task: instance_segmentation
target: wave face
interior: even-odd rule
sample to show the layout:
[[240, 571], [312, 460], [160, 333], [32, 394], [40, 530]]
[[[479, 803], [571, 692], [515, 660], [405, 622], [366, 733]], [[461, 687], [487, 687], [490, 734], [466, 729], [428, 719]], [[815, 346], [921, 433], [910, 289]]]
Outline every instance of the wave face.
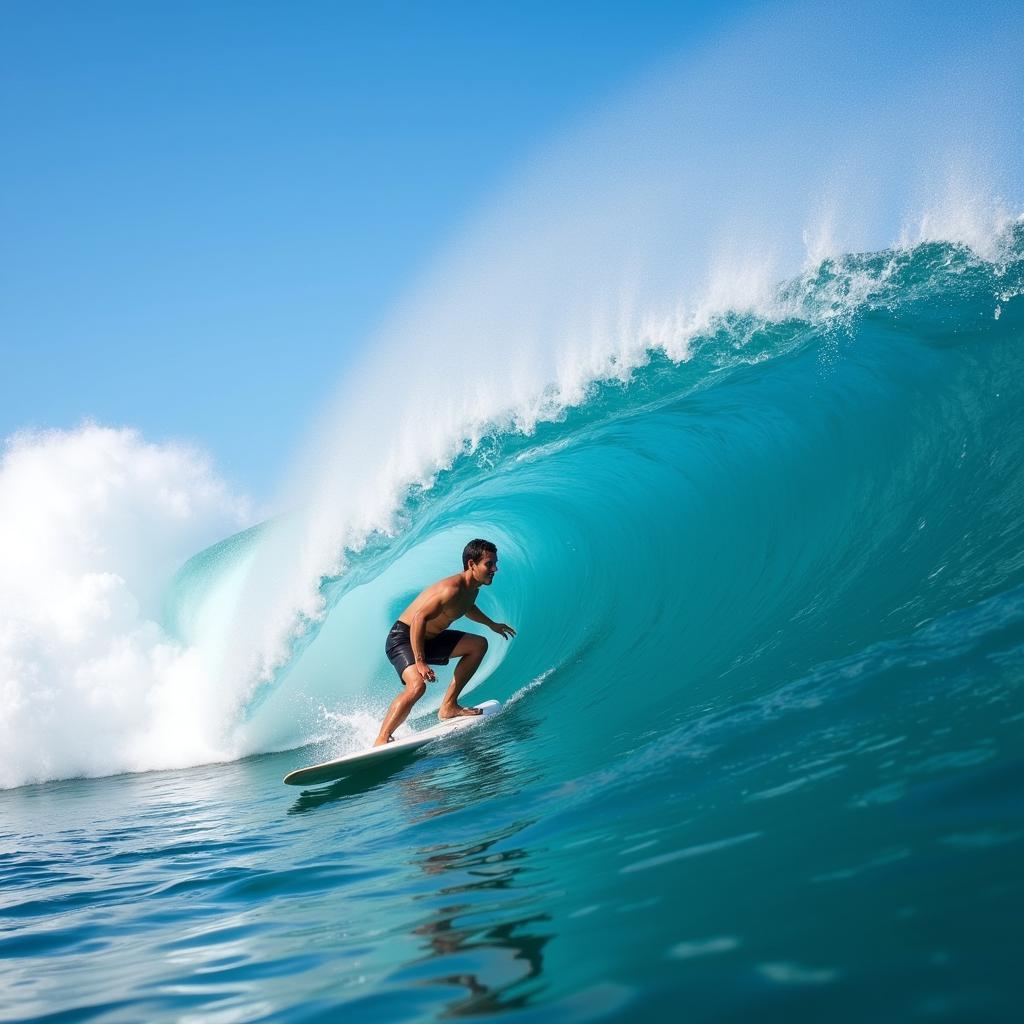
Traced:
[[[583, 761], [665, 735], [706, 714], [727, 711], [821, 672], [840, 679], [890, 644], [925, 647], [923, 664], [960, 644], [958, 617], [985, 606], [1015, 608], [1024, 562], [1020, 404], [1023, 228], [1005, 231], [989, 260], [960, 245], [934, 243], [826, 261], [776, 291], [768, 314], [724, 313], [690, 343], [682, 361], [657, 352], [615, 381], [592, 385], [578, 404], [527, 432], [512, 425], [482, 434], [438, 476], [406, 495], [389, 524], [348, 555], [343, 572], [322, 577], [314, 610], [298, 619], [281, 662], [258, 676], [229, 677], [222, 665], [250, 636], [236, 625], [248, 595], [275, 589], [258, 557], [268, 547], [300, 559], [302, 517], [286, 517], [231, 537], [189, 560], [165, 596], [162, 628], [151, 608], [123, 624], [102, 605], [91, 612], [110, 634], [80, 655], [81, 641], [45, 640], [64, 660], [40, 698], [45, 715], [12, 689], [4, 783], [181, 766], [323, 741], [333, 754], [367, 743], [395, 687], [381, 644], [389, 624], [422, 585], [458, 569], [460, 548], [472, 536], [490, 537], [501, 550], [501, 570], [481, 606], [520, 630], [511, 645], [497, 638], [475, 682], [504, 698], [538, 677], [567, 704], [605, 694], [565, 741]], [[75, 721], [90, 715], [107, 740], [99, 747], [52, 709], [75, 707]], [[10, 670], [46, 675], [47, 664], [21, 656]], [[933, 652], [921, 636], [943, 640]]]

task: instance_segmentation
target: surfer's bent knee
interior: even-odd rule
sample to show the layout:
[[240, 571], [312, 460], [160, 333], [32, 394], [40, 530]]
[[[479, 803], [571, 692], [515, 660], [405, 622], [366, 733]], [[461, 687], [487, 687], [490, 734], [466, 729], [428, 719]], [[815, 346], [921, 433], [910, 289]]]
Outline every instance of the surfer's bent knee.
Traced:
[[[402, 674], [401, 678], [407, 694], [417, 701], [426, 691], [426, 685], [416, 672], [407, 670], [407, 672]], [[406, 678], [407, 675], [413, 678]]]

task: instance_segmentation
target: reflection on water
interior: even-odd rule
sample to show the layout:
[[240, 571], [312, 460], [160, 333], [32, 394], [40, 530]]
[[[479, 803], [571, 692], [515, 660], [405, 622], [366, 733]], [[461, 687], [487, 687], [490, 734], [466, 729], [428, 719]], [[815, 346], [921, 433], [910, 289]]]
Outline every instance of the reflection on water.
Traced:
[[412, 822], [417, 822], [453, 811], [472, 807], [487, 797], [509, 791], [520, 784], [513, 760], [501, 746], [483, 746], [477, 743], [471, 746], [446, 744], [438, 753], [432, 770], [412, 772], [398, 780], [398, 790]]
[[[303, 792], [286, 813], [294, 816], [345, 804], [347, 839], [358, 829], [367, 837], [367, 855], [385, 847], [394, 865], [396, 889], [409, 893], [414, 914], [407, 917], [411, 904], [399, 902], [405, 922], [390, 933], [389, 942], [398, 942], [403, 934], [415, 942], [414, 949], [388, 977], [391, 983], [432, 990], [443, 997], [443, 1003], [433, 1003], [437, 1016], [452, 1017], [494, 1013], [524, 1008], [543, 990], [544, 949], [554, 936], [543, 902], [553, 889], [540, 851], [515, 842], [515, 835], [536, 823], [534, 818], [509, 821], [503, 813], [492, 819], [487, 810], [493, 798], [513, 797], [535, 780], [538, 768], [522, 763], [522, 748], [539, 724], [517, 704], [484, 728], [443, 740], [325, 786]], [[396, 846], [405, 829], [415, 847], [404, 856]], [[436, 831], [442, 841], [424, 844], [424, 837]], [[433, 825], [449, 815], [446, 824]]]
[[[521, 1008], [542, 989], [543, 949], [553, 936], [542, 929], [551, 919], [547, 913], [533, 913], [508, 921], [509, 892], [528, 882], [529, 853], [525, 848], [495, 849], [498, 842], [503, 842], [533, 822], [525, 820], [493, 839], [464, 846], [434, 846], [417, 851], [417, 865], [426, 875], [451, 876], [449, 882], [424, 900], [461, 895], [463, 899], [441, 905], [413, 931], [426, 939], [427, 954], [409, 967], [429, 965], [432, 976], [422, 978], [423, 984], [464, 988], [465, 994], [449, 1002], [442, 1017], [465, 1016]], [[489, 923], [481, 917], [490, 917], [499, 905], [503, 911], [501, 923]], [[537, 898], [523, 901], [532, 904]]]
[[[523, 1007], [539, 989], [543, 965], [542, 951], [552, 936], [542, 929], [551, 917], [534, 909], [541, 899], [540, 868], [530, 864], [530, 851], [522, 846], [508, 846], [510, 839], [534, 822], [530, 819], [504, 824], [495, 831], [466, 840], [437, 843], [418, 848], [412, 862], [434, 885], [414, 898], [432, 907], [429, 917], [414, 926], [413, 933], [423, 939], [424, 955], [406, 965], [402, 973], [425, 985], [462, 989], [461, 994], [447, 1002], [442, 1017], [473, 1015]], [[523, 782], [505, 729], [444, 744], [426, 770], [413, 771], [399, 779], [397, 788], [410, 824], [423, 823], [454, 812], [470, 812], [491, 796], [518, 792]]]

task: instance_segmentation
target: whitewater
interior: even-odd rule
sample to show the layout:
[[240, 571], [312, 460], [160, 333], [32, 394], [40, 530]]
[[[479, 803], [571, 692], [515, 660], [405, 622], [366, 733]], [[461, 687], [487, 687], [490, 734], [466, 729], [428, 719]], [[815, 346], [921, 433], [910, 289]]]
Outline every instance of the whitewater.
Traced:
[[[1019, 31], [976, 32], [955, 5], [910, 6], [891, 35], [880, 4], [853, 25], [834, 7], [809, 22], [802, 7], [751, 18], [680, 67], [665, 68], [542, 154], [439, 256], [373, 338], [310, 434], [269, 516], [231, 492], [202, 453], [94, 424], [9, 439], [0, 471], [0, 879], [3, 1020], [422, 1020], [461, 1015], [536, 1020], [728, 1020], [1016, 1020], [1016, 929], [1024, 903], [1021, 739], [1024, 727], [1024, 241]], [[356, 749], [372, 739], [397, 683], [382, 651], [388, 625], [424, 584], [456, 571], [464, 542], [480, 535], [499, 545], [501, 570], [480, 605], [519, 634], [492, 644], [470, 694], [508, 702], [500, 718], [367, 778], [294, 795], [279, 783], [287, 771]], [[883, 95], [868, 89], [863, 53], [899, 61]], [[416, 707], [421, 727], [441, 700], [439, 685]], [[824, 84], [810, 93], [796, 88], [796, 68]], [[390, 399], [401, 375], [412, 382], [400, 408]]]

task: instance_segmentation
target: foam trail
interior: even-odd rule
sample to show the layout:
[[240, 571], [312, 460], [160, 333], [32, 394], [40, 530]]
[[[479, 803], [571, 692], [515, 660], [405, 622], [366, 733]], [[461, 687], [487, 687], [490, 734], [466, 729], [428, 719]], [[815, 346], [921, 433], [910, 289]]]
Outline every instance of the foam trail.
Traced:
[[[797, 4], [755, 16], [698, 53], [654, 75], [636, 91], [539, 155], [420, 280], [406, 301], [368, 343], [300, 460], [286, 502], [302, 511], [263, 538], [244, 594], [225, 628], [234, 637], [219, 669], [229, 678], [273, 680], [297, 641], [324, 614], [323, 580], [345, 571], [345, 551], [358, 551], [375, 535], [393, 536], [403, 527], [399, 510], [411, 487], [429, 487], [437, 472], [495, 430], [529, 430], [583, 401], [593, 380], [625, 378], [658, 348], [674, 359], [687, 359], [691, 342], [727, 311], [785, 318], [775, 283], [826, 256], [940, 236], [982, 248], [994, 238], [991, 211], [1001, 195], [1010, 209], [1021, 209], [1021, 28], [1006, 4], [992, 4], [966, 17], [958, 4], [868, 4], [852, 19], [846, 5]], [[962, 184], [954, 216], [940, 216], [953, 168]]]

